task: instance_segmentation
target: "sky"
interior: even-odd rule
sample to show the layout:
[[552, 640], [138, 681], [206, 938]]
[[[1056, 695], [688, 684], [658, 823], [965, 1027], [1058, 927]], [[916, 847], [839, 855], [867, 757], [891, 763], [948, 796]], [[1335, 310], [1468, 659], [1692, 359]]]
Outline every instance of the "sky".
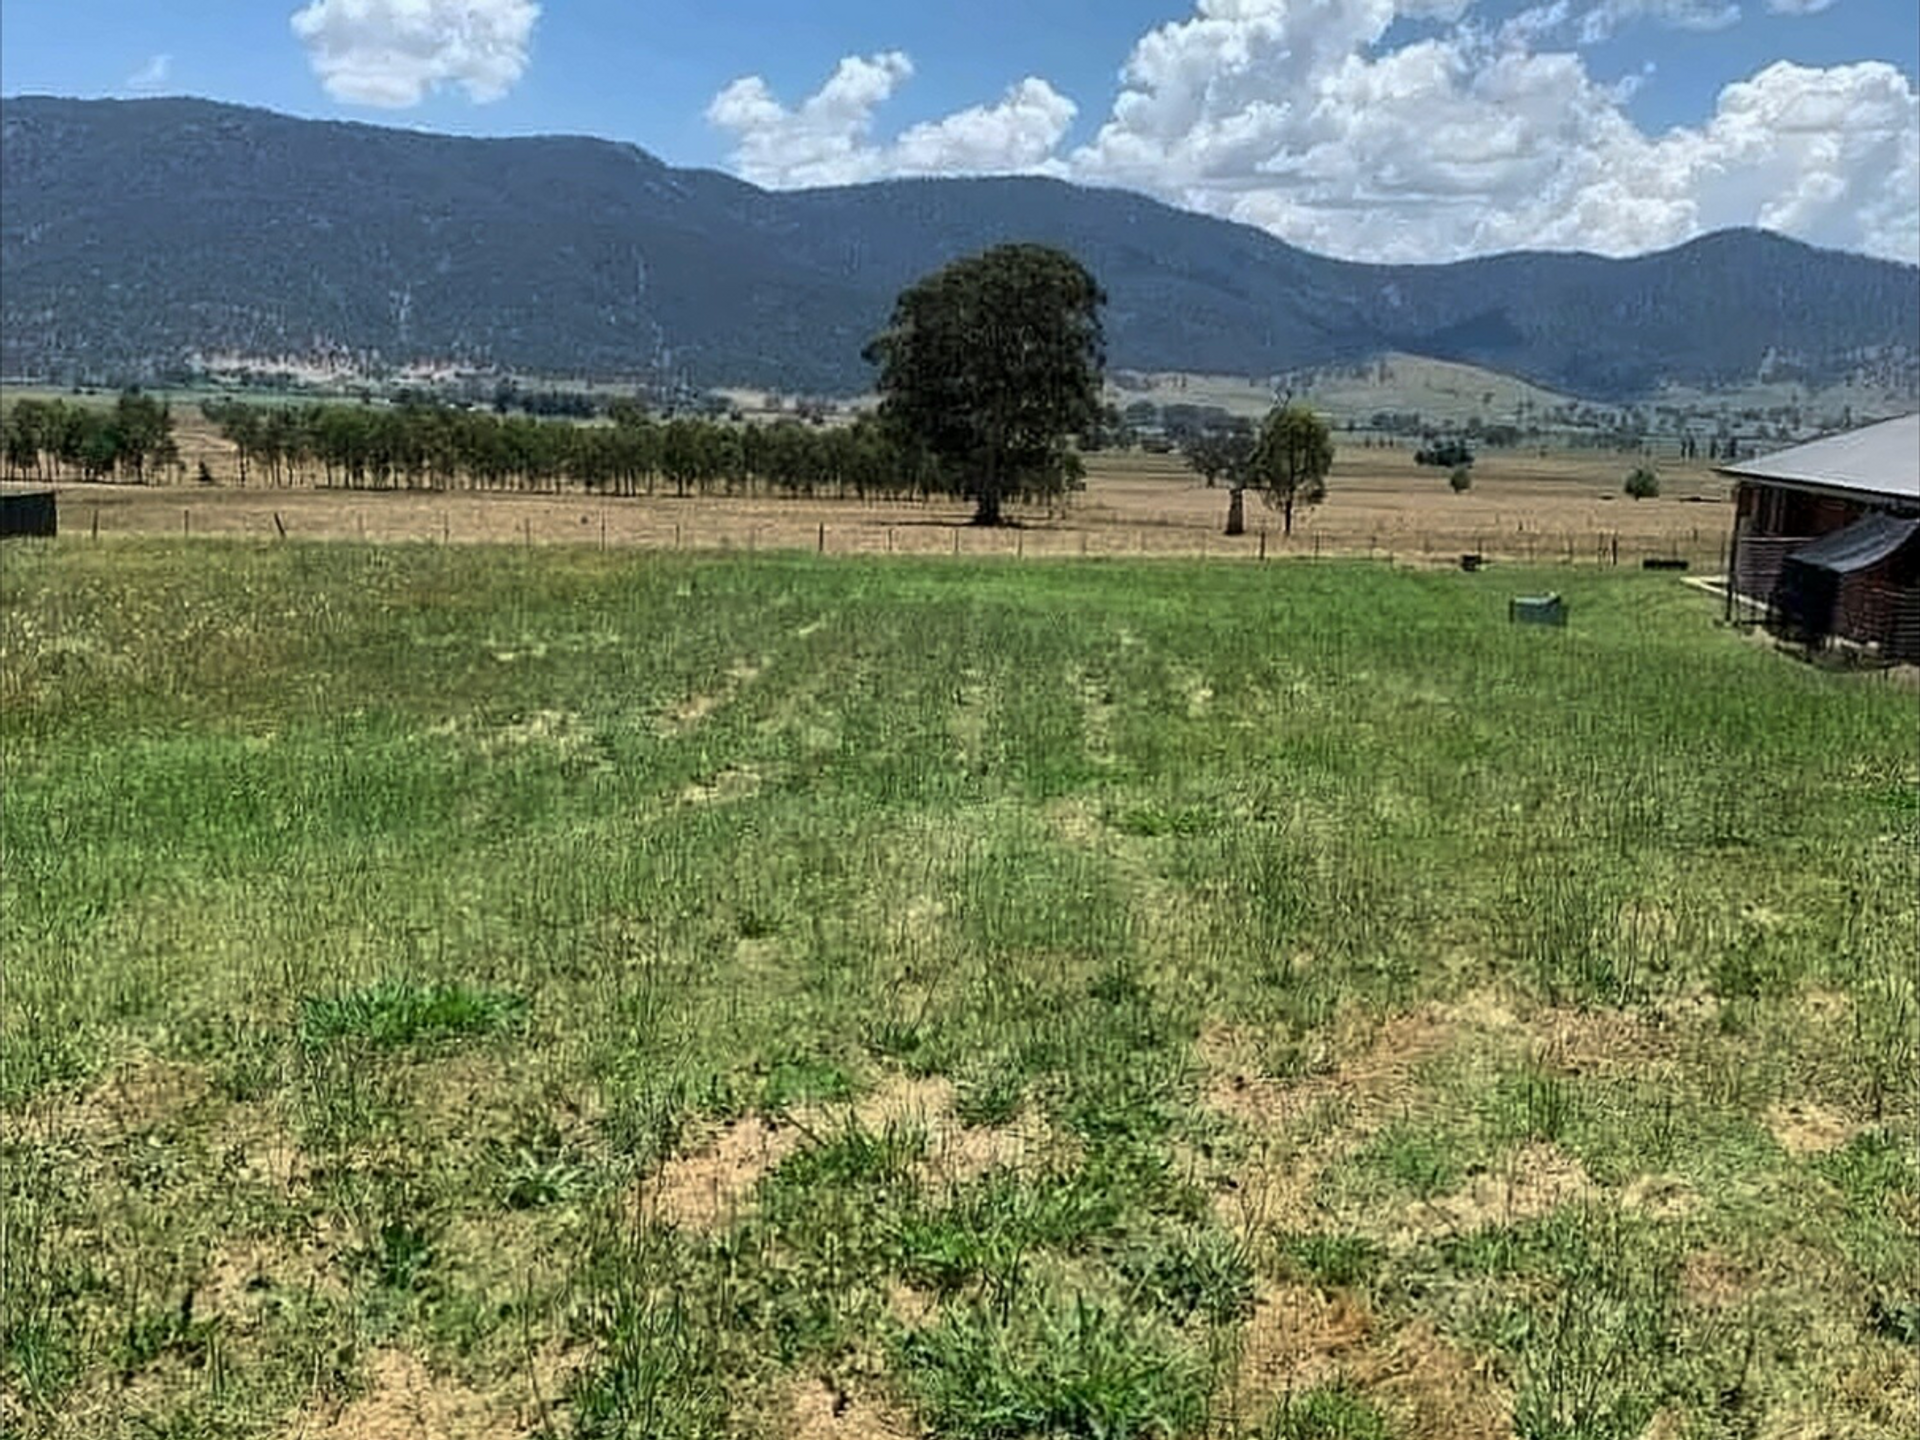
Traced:
[[1731, 226], [1762, 226], [1820, 245], [1920, 263], [1920, 8], [1910, 0], [883, 0], [728, 0], [712, 6], [613, 0], [8, 0], [0, 9], [0, 93], [99, 96], [191, 95], [294, 113], [476, 135], [571, 132], [633, 142], [674, 164], [718, 168], [772, 189], [851, 183], [901, 175], [1034, 173], [1146, 193], [1173, 204], [1254, 225], [1317, 252], [1367, 261], [1436, 261], [1521, 248], [1637, 253]]

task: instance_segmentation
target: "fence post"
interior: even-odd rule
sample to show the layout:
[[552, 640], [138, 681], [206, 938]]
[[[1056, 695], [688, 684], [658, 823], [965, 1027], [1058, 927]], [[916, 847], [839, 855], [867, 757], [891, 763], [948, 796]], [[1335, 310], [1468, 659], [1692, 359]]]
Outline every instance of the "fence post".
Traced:
[[600, 516], [600, 547], [603, 552], [607, 549], [607, 517], [604, 508]]
[[1263, 527], [1259, 532], [1258, 557], [1263, 563], [1267, 558], [1267, 533]]
[[817, 540], [817, 553], [824, 554], [825, 548], [825, 540], [826, 528], [823, 522], [819, 524]]
[[91, 538], [97, 541], [99, 534], [99, 505], [94, 505], [92, 509]]
[[283, 542], [287, 537], [287, 532], [279, 512], [273, 512], [273, 520], [279, 537]]
[[183, 508], [182, 516], [183, 518], [183, 536], [190, 534], [190, 511]]

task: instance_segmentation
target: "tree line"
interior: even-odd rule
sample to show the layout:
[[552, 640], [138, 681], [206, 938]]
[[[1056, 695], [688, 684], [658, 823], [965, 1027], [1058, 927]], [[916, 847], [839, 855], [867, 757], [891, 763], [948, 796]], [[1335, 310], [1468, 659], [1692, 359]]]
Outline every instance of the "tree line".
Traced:
[[90, 481], [125, 480], [146, 484], [156, 473], [178, 466], [180, 457], [168, 405], [136, 391], [122, 392], [111, 409], [60, 400], [22, 399], [10, 404], [0, 416], [0, 448], [9, 477], [48, 481], [77, 478]]
[[611, 406], [609, 423], [584, 425], [419, 403], [388, 408], [336, 403], [264, 408], [238, 401], [211, 401], [200, 408], [238, 455], [240, 483], [366, 489], [483, 490], [554, 492], [577, 487], [600, 495], [784, 495], [847, 498], [924, 498], [947, 489], [931, 456], [864, 419], [842, 428], [820, 428], [791, 420], [765, 425], [736, 424], [693, 417], [655, 418], [630, 401]]

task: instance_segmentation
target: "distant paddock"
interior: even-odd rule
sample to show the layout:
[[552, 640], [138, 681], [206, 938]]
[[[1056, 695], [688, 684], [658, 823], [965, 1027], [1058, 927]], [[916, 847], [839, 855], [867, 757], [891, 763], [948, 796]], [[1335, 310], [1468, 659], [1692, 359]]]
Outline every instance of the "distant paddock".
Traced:
[[1346, 448], [1338, 454], [1324, 505], [1298, 511], [1291, 542], [1280, 536], [1280, 516], [1254, 501], [1247, 506], [1248, 534], [1232, 541], [1222, 535], [1227, 494], [1205, 486], [1174, 457], [1136, 454], [1090, 456], [1086, 489], [1059, 511], [1017, 509], [1018, 529], [979, 532], [964, 524], [971, 510], [962, 503], [660, 495], [611, 499], [579, 491], [537, 495], [416, 490], [381, 491], [196, 484], [157, 486], [59, 484], [64, 533], [74, 537], [160, 534], [391, 543], [515, 543], [700, 550], [821, 549], [834, 554], [1207, 555], [1228, 558], [1369, 554], [1404, 562], [1452, 562], [1462, 552], [1537, 563], [1634, 564], [1649, 556], [1685, 558], [1698, 567], [1719, 563], [1728, 526], [1727, 483], [1702, 464], [1665, 467], [1661, 498], [1636, 502], [1619, 494], [1630, 456], [1495, 453], [1476, 464], [1472, 491], [1454, 494], [1443, 471], [1414, 466], [1407, 453]]

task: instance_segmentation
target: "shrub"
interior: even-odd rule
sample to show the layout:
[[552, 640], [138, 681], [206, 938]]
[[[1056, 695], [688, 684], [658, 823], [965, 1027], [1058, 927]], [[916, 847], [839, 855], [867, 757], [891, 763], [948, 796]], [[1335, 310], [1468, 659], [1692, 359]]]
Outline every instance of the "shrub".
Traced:
[[1636, 467], [1627, 477], [1624, 486], [1624, 493], [1630, 497], [1637, 499], [1657, 497], [1660, 493], [1660, 484], [1656, 473], [1650, 467]]
[[1461, 464], [1454, 467], [1449, 475], [1449, 483], [1452, 490], [1456, 493], [1463, 493], [1469, 490], [1472, 484], [1472, 477], [1470, 465]]
[[1415, 464], [1441, 467], [1470, 466], [1474, 459], [1473, 451], [1464, 441], [1452, 438], [1442, 439], [1430, 437], [1414, 455]]

